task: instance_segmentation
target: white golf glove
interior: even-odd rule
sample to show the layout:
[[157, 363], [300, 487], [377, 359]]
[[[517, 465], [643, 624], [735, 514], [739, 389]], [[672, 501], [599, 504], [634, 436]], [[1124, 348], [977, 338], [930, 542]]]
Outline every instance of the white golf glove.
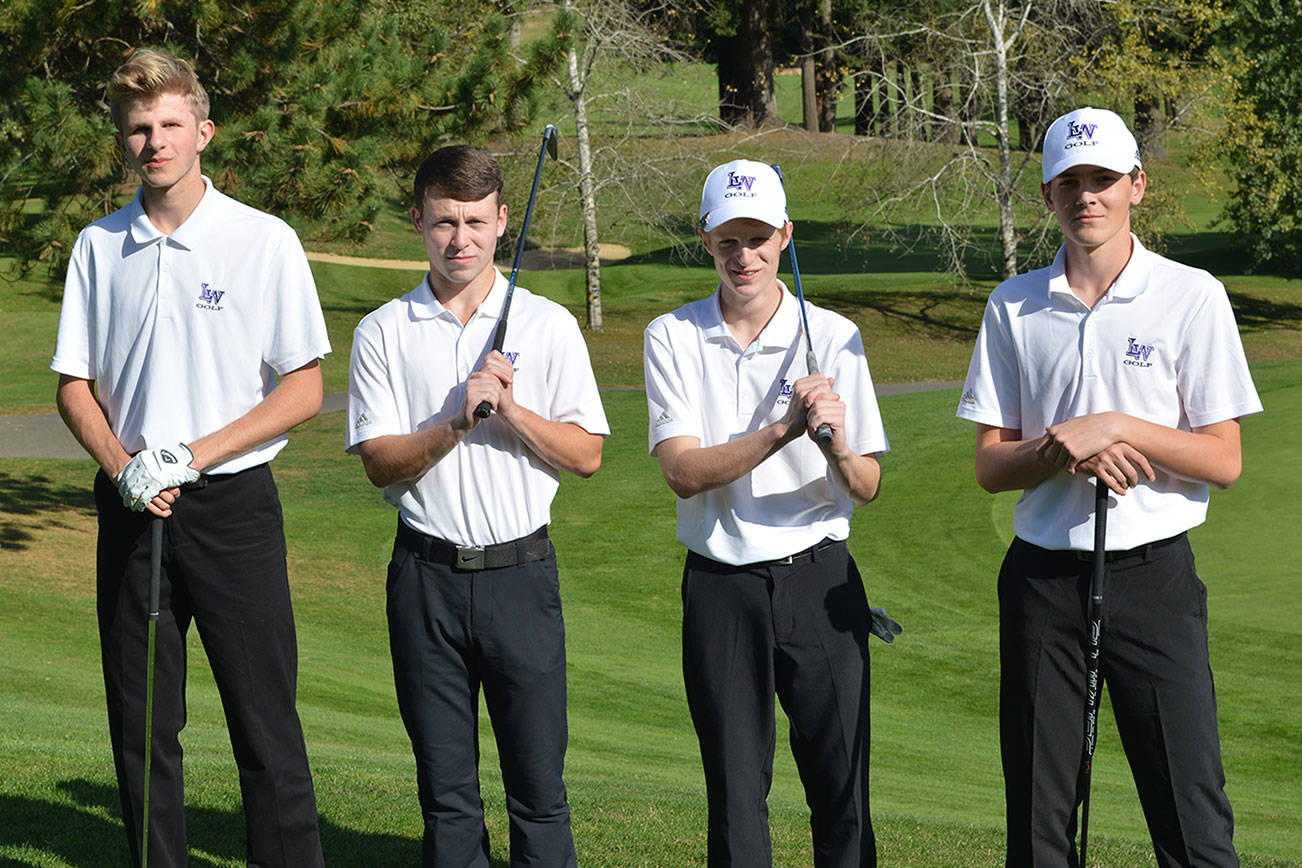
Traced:
[[165, 489], [196, 481], [200, 478], [200, 473], [190, 465], [194, 458], [193, 453], [185, 444], [179, 443], [173, 446], [143, 450], [135, 455], [119, 475], [118, 486], [125, 506], [136, 511], [143, 511], [152, 499]]

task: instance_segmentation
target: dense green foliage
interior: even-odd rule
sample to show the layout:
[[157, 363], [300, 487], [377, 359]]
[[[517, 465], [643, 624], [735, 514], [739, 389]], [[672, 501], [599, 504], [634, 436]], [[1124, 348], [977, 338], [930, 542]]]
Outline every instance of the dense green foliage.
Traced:
[[1302, 274], [1302, 128], [1297, 111], [1302, 99], [1302, 65], [1297, 64], [1296, 49], [1302, 37], [1302, 18], [1297, 3], [1290, 0], [1247, 0], [1237, 6], [1234, 30], [1247, 62], [1239, 81], [1240, 95], [1248, 102], [1237, 115], [1233, 134], [1226, 139], [1226, 151], [1237, 187], [1226, 213], [1229, 222], [1244, 241], [1255, 263], [1263, 270], [1291, 276]]
[[532, 45], [520, 61], [511, 56], [508, 24], [493, 2], [326, 0], [175, 0], [69, 3], [60, 0], [13, 0], [0, 12], [0, 51], [17, 74], [0, 78], [0, 243], [24, 269], [42, 261], [57, 275], [80, 227], [122, 205], [134, 191], [133, 180], [123, 176], [103, 91], [110, 73], [138, 46], [161, 46], [191, 60], [209, 93], [218, 134], [202, 163], [226, 193], [288, 219], [320, 238], [358, 239], [368, 234], [381, 202], [399, 192], [394, 176], [408, 173], [417, 156], [452, 137], [476, 142], [494, 129], [517, 126], [531, 119], [537, 83], [561, 61], [563, 41], [550, 34]]

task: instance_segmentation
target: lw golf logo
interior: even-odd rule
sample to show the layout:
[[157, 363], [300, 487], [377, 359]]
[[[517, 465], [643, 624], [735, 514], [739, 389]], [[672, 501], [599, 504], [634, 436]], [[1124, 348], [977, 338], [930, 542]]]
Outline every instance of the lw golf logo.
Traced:
[[1149, 358], [1155, 348], [1153, 344], [1141, 344], [1133, 337], [1128, 337], [1128, 346], [1123, 363], [1128, 366], [1145, 368], [1152, 367], [1152, 363]]
[[779, 382], [778, 398], [775, 403], [779, 406], [788, 405], [793, 394], [793, 384], [783, 377]]
[[517, 350], [516, 352], [503, 352], [503, 354], [507, 360], [514, 367], [517, 359], [520, 354]]
[[727, 187], [728, 190], [747, 191], [751, 190], [756, 179], [755, 176], [740, 175], [734, 172], [729, 172]]
[[756, 180], [756, 176], [741, 175], [735, 172], [728, 172], [728, 179], [723, 196], [724, 200], [738, 197], [751, 198], [757, 194], [753, 191], [753, 186]]
[[219, 290], [212, 288], [210, 284], [205, 282], [201, 286], [201, 292], [198, 300], [195, 305], [196, 308], [205, 310], [218, 311], [222, 310], [221, 300], [226, 291]]
[[1093, 137], [1099, 124], [1069, 122], [1065, 145], [1065, 149], [1093, 146], [1097, 143]]

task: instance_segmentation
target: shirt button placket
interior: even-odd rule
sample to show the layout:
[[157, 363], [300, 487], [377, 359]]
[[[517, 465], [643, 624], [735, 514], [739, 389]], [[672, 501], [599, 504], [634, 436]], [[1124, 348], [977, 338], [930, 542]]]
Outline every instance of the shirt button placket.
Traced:
[[170, 304], [173, 291], [169, 259], [167, 252], [167, 243], [164, 239], [157, 244], [158, 253], [157, 286], [158, 319], [171, 320]]

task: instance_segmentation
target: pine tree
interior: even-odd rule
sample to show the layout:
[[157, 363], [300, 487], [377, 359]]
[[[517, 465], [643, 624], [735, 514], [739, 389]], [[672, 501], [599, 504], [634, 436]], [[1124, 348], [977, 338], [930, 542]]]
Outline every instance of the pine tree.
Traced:
[[191, 61], [209, 94], [218, 135], [203, 158], [204, 169], [226, 193], [287, 219], [306, 234], [320, 239], [365, 238], [382, 201], [381, 187], [388, 174], [406, 173], [425, 151], [447, 141], [478, 141], [493, 131], [527, 124], [534, 107], [533, 92], [563, 59], [564, 45], [553, 37], [533, 45], [524, 63], [510, 59], [508, 32], [498, 4], [487, 0], [150, 0], [95, 0], [74, 5], [58, 0], [7, 0], [0, 26], [0, 50], [17, 74], [0, 79], [0, 249], [21, 273], [42, 264], [58, 276], [79, 228], [129, 201], [137, 185], [124, 172], [114, 141], [104, 90], [109, 74], [140, 46], [164, 47]]

